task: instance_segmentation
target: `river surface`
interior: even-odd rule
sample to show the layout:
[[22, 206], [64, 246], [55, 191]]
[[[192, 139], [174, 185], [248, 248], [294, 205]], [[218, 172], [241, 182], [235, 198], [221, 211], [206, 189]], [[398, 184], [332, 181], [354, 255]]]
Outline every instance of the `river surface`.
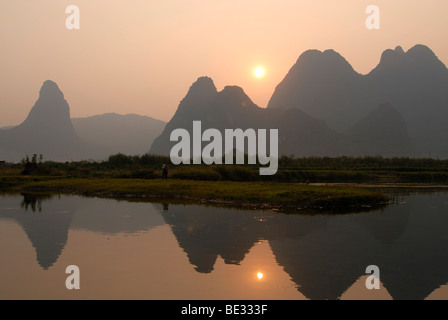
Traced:
[[[0, 195], [0, 299], [140, 299], [163, 300], [228, 299], [232, 300], [373, 299], [448, 299], [448, 192], [420, 192], [398, 195], [397, 202], [384, 209], [360, 213], [334, 214], [285, 214], [276, 212], [241, 210], [198, 205], [140, 202], [72, 196]], [[69, 290], [66, 286], [67, 277], [78, 276], [80, 289]], [[378, 267], [379, 274], [376, 279], [366, 272], [366, 268], [373, 265]], [[66, 267], [76, 265], [80, 273], [66, 273]], [[366, 284], [377, 283], [380, 289], [368, 289]]]

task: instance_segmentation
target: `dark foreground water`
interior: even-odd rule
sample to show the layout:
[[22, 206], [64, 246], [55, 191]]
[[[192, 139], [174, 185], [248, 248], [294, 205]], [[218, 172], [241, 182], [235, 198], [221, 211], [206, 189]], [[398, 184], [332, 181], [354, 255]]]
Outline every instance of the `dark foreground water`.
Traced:
[[[397, 204], [380, 211], [338, 215], [288, 215], [272, 212], [249, 211], [202, 206], [133, 202], [62, 195], [58, 196], [0, 195], [0, 299], [262, 299], [448, 299], [448, 194], [440, 192], [401, 195]], [[380, 268], [380, 290], [366, 289], [366, 267], [374, 264]], [[80, 271], [80, 290], [66, 289], [66, 268], [70, 265], [77, 265]]]

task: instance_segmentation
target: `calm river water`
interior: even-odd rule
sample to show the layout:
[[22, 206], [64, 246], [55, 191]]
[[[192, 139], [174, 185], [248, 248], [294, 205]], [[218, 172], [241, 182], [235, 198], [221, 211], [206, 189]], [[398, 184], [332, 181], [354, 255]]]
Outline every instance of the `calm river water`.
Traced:
[[[204, 299], [256, 300], [261, 299], [448, 299], [448, 194], [443, 192], [418, 193], [399, 195], [397, 203], [382, 210], [349, 214], [288, 215], [274, 212], [252, 211], [203, 206], [124, 201], [65, 195], [56, 196], [0, 195], [0, 299], [155, 299], [159, 300]], [[66, 266], [75, 265], [79, 268], [80, 290], [66, 289]], [[380, 289], [371, 291], [366, 288], [366, 268], [371, 265], [378, 265]]]

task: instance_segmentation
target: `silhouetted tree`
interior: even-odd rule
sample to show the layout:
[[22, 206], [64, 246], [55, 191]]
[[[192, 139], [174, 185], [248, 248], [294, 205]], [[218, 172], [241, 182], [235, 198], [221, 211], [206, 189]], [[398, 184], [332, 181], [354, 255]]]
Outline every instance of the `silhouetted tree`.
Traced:
[[27, 155], [25, 159], [21, 161], [24, 166], [24, 170], [22, 171], [22, 175], [31, 175], [31, 174], [39, 172], [39, 168], [41, 167], [43, 162], [43, 157], [41, 153], [38, 160], [37, 154], [34, 154], [30, 160], [29, 156]]

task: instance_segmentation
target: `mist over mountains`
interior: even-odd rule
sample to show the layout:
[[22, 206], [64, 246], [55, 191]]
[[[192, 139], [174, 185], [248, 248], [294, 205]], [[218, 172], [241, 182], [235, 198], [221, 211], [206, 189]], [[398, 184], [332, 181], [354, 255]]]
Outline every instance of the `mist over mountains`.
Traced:
[[25, 121], [18, 126], [0, 130], [0, 159], [12, 162], [18, 162], [27, 156], [31, 157], [33, 154], [44, 155], [44, 160], [61, 161], [98, 160], [107, 158], [110, 154], [122, 153], [131, 155], [144, 153], [149, 145], [160, 133], [165, 125], [165, 122], [148, 117], [133, 115], [106, 114], [85, 118], [70, 119], [70, 108], [62, 92], [54, 81], [47, 80], [40, 89], [39, 97]]
[[183, 128], [190, 132], [192, 137], [192, 122], [199, 119], [202, 123], [202, 129], [215, 128], [222, 132], [229, 128], [240, 128], [244, 130], [251, 128], [256, 129], [279, 129], [279, 154], [298, 154], [305, 154], [324, 155], [331, 153], [338, 153], [342, 154], [347, 150], [341, 148], [341, 137], [321, 120], [314, 118], [299, 110], [273, 110], [261, 108], [254, 104], [241, 87], [231, 86], [225, 87], [222, 91], [218, 92], [211, 78], [201, 76], [191, 87], [185, 98], [181, 102], [177, 111], [162, 133], [154, 142], [149, 153], [169, 155], [171, 149], [177, 142], [170, 142], [170, 134], [174, 129]]
[[63, 94], [55, 82], [47, 80], [40, 89], [39, 97], [25, 121], [16, 127], [9, 129], [0, 131], [0, 145], [1, 157], [8, 161], [18, 161], [27, 155], [38, 154], [42, 154], [54, 160], [81, 159], [83, 155], [90, 155], [98, 156], [99, 151], [92, 145], [78, 137], [70, 119], [70, 113], [69, 106]]
[[320, 51], [310, 50], [304, 52], [276, 88], [266, 108], [259, 108], [239, 86], [227, 86], [221, 91], [217, 90], [212, 79], [208, 77], [201, 77], [191, 86], [171, 120], [167, 123], [148, 117], [129, 115], [106, 114], [85, 118], [71, 119], [69, 106], [57, 84], [47, 80], [41, 88], [39, 98], [24, 122], [16, 127], [0, 130], [0, 160], [18, 161], [27, 155], [44, 154], [44, 159], [59, 161], [100, 159], [114, 153], [137, 154], [147, 153], [169, 155], [171, 149], [177, 142], [170, 142], [170, 134], [174, 129], [183, 128], [192, 133], [192, 121], [202, 121], [202, 129], [215, 128], [222, 132], [226, 129], [279, 129], [279, 151], [280, 155], [311, 156], [370, 155], [424, 157], [429, 156], [443, 158], [448, 157], [448, 127], [445, 123], [448, 116], [448, 69], [429, 48], [423, 45], [417, 45], [405, 52], [401, 47], [384, 51], [378, 65], [367, 75], [358, 74], [346, 59], [333, 50]]
[[310, 50], [303, 53], [276, 89], [266, 109], [256, 106], [239, 87], [227, 87], [218, 93], [210, 78], [201, 78], [193, 84], [185, 98], [181, 102], [177, 111], [161, 135], [153, 143], [149, 153], [168, 154], [174, 143], [169, 141], [170, 132], [177, 127], [191, 130], [193, 120], [201, 120], [204, 128], [279, 129], [279, 154], [303, 156], [373, 155], [423, 157], [430, 155], [443, 158], [448, 156], [448, 126], [444, 124], [448, 111], [448, 69], [427, 46], [417, 45], [405, 53], [401, 47], [383, 52], [379, 65], [367, 75], [361, 75], [338, 53], [333, 50], [324, 51]]
[[344, 133], [339, 132], [327, 125], [325, 121], [312, 116], [297, 108], [284, 109], [276, 108], [267, 109], [261, 108], [254, 104], [241, 88], [233, 86], [225, 87], [221, 92], [217, 91], [211, 78], [201, 76], [191, 87], [186, 97], [182, 100], [176, 113], [163, 132], [154, 142], [149, 153], [169, 155], [171, 149], [177, 142], [170, 142], [170, 134], [174, 129], [183, 128], [189, 131], [192, 137], [192, 122], [200, 119], [202, 123], [202, 130], [209, 128], [215, 128], [223, 132], [226, 128], [257, 129], [279, 129], [279, 154], [302, 156], [370, 155], [380, 154], [392, 156], [398, 153], [414, 153], [413, 143], [408, 134], [406, 125], [399, 112], [389, 104], [382, 104], [373, 109], [371, 113], [362, 118]]
[[79, 137], [96, 145], [101, 147], [104, 151], [104, 156], [120, 153], [128, 155], [137, 155], [145, 153], [149, 145], [151, 145], [154, 139], [161, 133], [167, 123], [150, 117], [133, 114], [121, 115], [114, 113], [106, 113], [108, 114], [99, 115], [83, 118], [72, 118], [72, 124]]
[[[429, 48], [423, 45], [416, 45], [405, 53], [401, 47], [384, 51], [378, 66], [365, 76], [354, 71], [351, 65], [335, 51], [329, 50], [323, 52], [311, 50], [302, 54], [283, 80], [277, 87], [268, 105], [269, 109], [286, 108], [296, 108], [323, 120], [331, 127], [341, 132], [346, 132], [364, 117], [368, 116], [379, 104], [388, 103], [399, 112], [416, 149], [414, 154], [405, 153], [414, 156], [423, 156], [429, 152], [435, 156], [447, 157], [448, 127], [444, 121], [448, 115], [448, 71], [446, 67]], [[383, 115], [384, 122], [391, 120]]]

